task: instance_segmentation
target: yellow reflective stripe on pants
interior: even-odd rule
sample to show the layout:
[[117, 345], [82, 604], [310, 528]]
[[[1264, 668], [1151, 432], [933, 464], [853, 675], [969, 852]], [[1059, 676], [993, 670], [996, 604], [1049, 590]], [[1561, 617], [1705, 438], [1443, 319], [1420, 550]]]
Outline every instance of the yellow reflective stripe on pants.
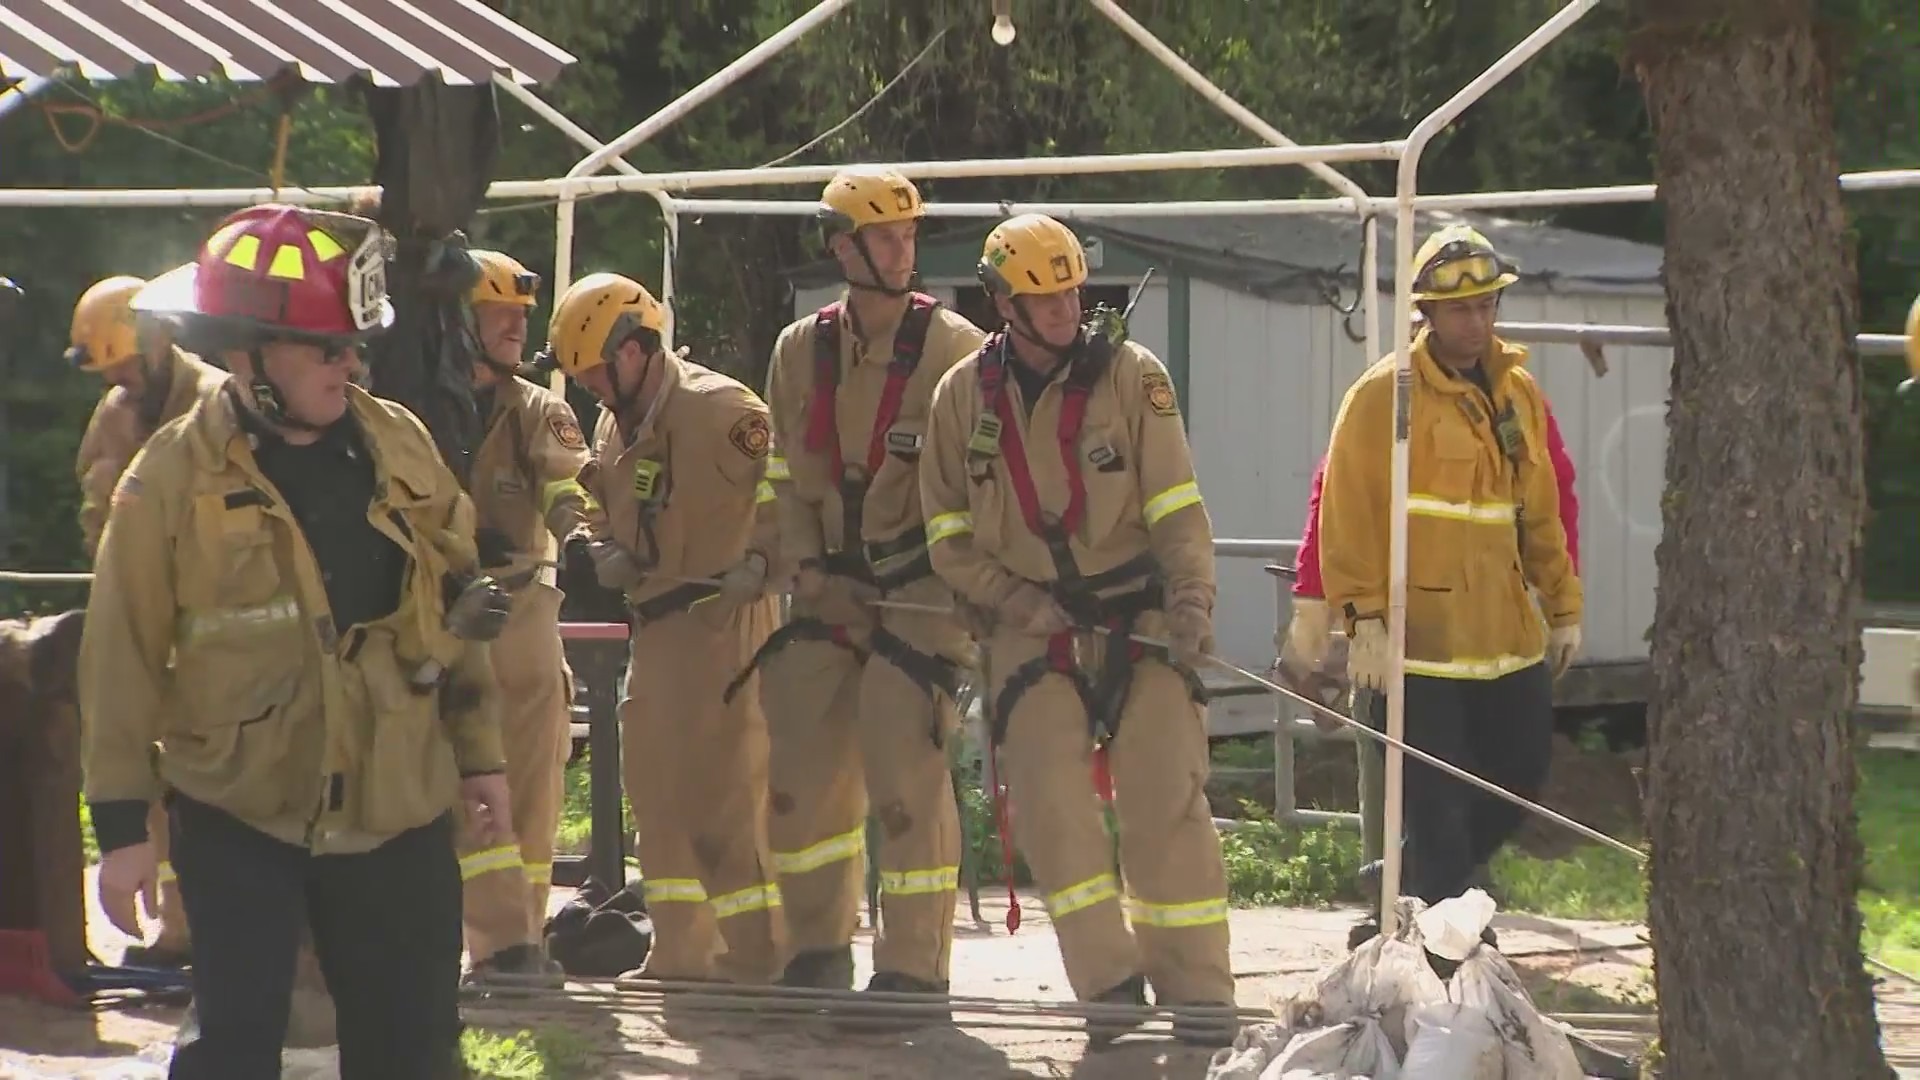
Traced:
[[157, 884], [162, 886], [177, 881], [177, 875], [170, 861], [159, 861], [157, 865]]
[[550, 885], [552, 880], [552, 863], [524, 863], [523, 868], [526, 879], [531, 883], [537, 885]]
[[1449, 661], [1417, 660], [1411, 657], [1404, 659], [1404, 667], [1407, 674], [1441, 678], [1467, 680], [1491, 680], [1507, 676], [1544, 661], [1544, 653], [1527, 657], [1504, 654], [1490, 658], [1459, 658]]
[[785, 481], [791, 479], [790, 467], [786, 459], [782, 456], [769, 456], [764, 475], [768, 481]]
[[1118, 879], [1112, 873], [1105, 873], [1044, 897], [1045, 905], [1051, 918], [1055, 920], [1105, 901], [1117, 899], [1119, 895]]
[[708, 898], [702, 883], [696, 879], [646, 879], [644, 883], [644, 896], [649, 904], [660, 902], [679, 902], [696, 903], [705, 902]]
[[282, 596], [256, 606], [186, 612], [180, 619], [180, 633], [184, 644], [204, 636], [234, 631], [254, 630], [298, 620], [300, 616], [299, 602], [291, 596]]
[[1202, 502], [1201, 495], [1196, 481], [1189, 481], [1168, 488], [1146, 500], [1143, 506], [1143, 516], [1146, 524], [1150, 526], [1179, 510]]
[[503, 845], [468, 854], [459, 860], [462, 880], [469, 881], [484, 874], [506, 869], [521, 869], [523, 865], [518, 847], [514, 845]]
[[764, 479], [756, 485], [756, 505], [775, 501], [776, 493], [771, 483]]
[[913, 871], [882, 871], [879, 876], [880, 889], [885, 894], [902, 896], [956, 891], [958, 887], [960, 869], [956, 866]]
[[782, 897], [778, 886], [770, 884], [750, 887], [714, 898], [712, 904], [716, 919], [723, 919], [742, 914], [782, 906]]
[[1135, 897], [1128, 897], [1127, 912], [1133, 923], [1164, 928], [1184, 928], [1221, 923], [1228, 920], [1229, 905], [1226, 898], [1176, 904], [1162, 904], [1150, 903]]
[[865, 826], [863, 824], [848, 832], [831, 838], [794, 852], [773, 852], [773, 860], [776, 871], [782, 874], [799, 874], [809, 872], [834, 863], [857, 857], [864, 851]]
[[970, 512], [959, 511], [939, 514], [928, 520], [926, 528], [929, 546], [941, 540], [973, 532], [973, 521]]
[[1408, 496], [1408, 514], [1477, 523], [1512, 525], [1515, 521], [1515, 506], [1510, 502], [1492, 503], [1455, 502], [1418, 494]]

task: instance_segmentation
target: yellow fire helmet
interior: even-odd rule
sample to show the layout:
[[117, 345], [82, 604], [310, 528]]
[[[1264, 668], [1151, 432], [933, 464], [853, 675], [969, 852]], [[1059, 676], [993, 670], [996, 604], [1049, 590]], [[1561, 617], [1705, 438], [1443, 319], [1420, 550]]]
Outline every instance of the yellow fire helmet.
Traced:
[[506, 303], [530, 308], [536, 306], [541, 277], [510, 256], [498, 251], [482, 249], [474, 249], [469, 252], [481, 266], [481, 275], [468, 297], [470, 303]]
[[1415, 255], [1412, 299], [1416, 301], [1440, 301], [1469, 298], [1500, 291], [1519, 280], [1518, 268], [1500, 254], [1485, 236], [1471, 226], [1455, 225], [1441, 229], [1430, 236]]
[[128, 275], [105, 278], [91, 286], [80, 296], [73, 313], [70, 334], [70, 347], [65, 354], [66, 361], [82, 371], [97, 372], [138, 357], [142, 352], [135, 314], [131, 306], [132, 297], [147, 283], [143, 279]]
[[857, 230], [865, 226], [920, 219], [926, 215], [924, 203], [916, 185], [896, 171], [882, 167], [862, 166], [842, 170], [824, 187], [817, 212], [817, 217], [828, 235]]
[[1003, 221], [987, 237], [976, 273], [990, 294], [1013, 296], [1051, 294], [1081, 287], [1089, 277], [1084, 247], [1071, 229], [1055, 219], [1042, 214], [1025, 214]]
[[550, 321], [548, 349], [559, 368], [571, 377], [606, 363], [631, 334], [643, 329], [664, 335], [665, 308], [642, 284], [621, 275], [603, 272], [589, 275], [575, 282], [559, 300]]

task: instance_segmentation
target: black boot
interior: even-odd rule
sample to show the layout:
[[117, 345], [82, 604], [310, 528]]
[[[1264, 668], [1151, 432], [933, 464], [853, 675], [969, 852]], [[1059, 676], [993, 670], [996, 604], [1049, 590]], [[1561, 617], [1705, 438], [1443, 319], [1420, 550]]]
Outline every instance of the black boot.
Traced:
[[[1084, 1024], [1090, 1051], [1104, 1049], [1120, 1036], [1134, 1030], [1138, 1025], [1137, 1021], [1104, 1017], [1088, 1017]], [[1088, 1004], [1135, 1006], [1144, 1008], [1147, 1003], [1144, 975], [1134, 975], [1089, 1000]]]
[[850, 944], [835, 948], [810, 950], [796, 953], [777, 982], [779, 986], [837, 990], [852, 990], [854, 980], [854, 964]]

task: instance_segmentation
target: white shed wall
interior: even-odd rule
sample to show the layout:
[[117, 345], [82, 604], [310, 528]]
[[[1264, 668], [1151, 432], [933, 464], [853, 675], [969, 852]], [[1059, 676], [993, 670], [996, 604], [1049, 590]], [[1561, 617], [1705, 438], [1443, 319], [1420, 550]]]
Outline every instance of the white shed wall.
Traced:
[[[1327, 446], [1332, 421], [1347, 387], [1372, 359], [1342, 331], [1342, 317], [1326, 305], [1302, 306], [1271, 302], [1196, 280], [1191, 287], [1191, 350], [1187, 410], [1196, 463], [1216, 533], [1224, 538], [1299, 538], [1313, 469]], [[1654, 599], [1654, 550], [1659, 534], [1659, 500], [1664, 480], [1665, 410], [1670, 350], [1607, 348], [1608, 375], [1596, 378], [1577, 346], [1534, 346], [1529, 366], [1543, 384], [1575, 464], [1581, 508], [1581, 560], [1587, 603], [1584, 658], [1593, 661], [1644, 658]], [[1271, 658], [1275, 614], [1274, 585], [1261, 560], [1222, 560], [1215, 635], [1223, 656], [1245, 666], [1264, 666]], [[1515, 296], [1502, 305], [1502, 318], [1518, 321], [1664, 325], [1664, 306], [1660, 297]], [[1389, 334], [1388, 297], [1381, 297], [1382, 334]]]

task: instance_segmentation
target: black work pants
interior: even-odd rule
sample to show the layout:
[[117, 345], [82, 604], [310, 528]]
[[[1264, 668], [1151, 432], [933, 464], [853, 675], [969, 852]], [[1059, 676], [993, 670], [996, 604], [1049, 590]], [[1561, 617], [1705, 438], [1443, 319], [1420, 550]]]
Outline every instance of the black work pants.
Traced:
[[[1495, 680], [1447, 679], [1409, 675], [1405, 681], [1405, 733], [1407, 743], [1526, 798], [1537, 800], [1548, 775], [1553, 734], [1552, 683], [1547, 664], [1541, 663]], [[1526, 810], [1407, 756], [1404, 777], [1405, 868], [1401, 892], [1431, 904], [1464, 892], [1475, 869], [1491, 858], [1523, 824]]]
[[450, 815], [409, 831], [364, 854], [318, 855], [271, 838], [223, 811], [175, 794], [170, 800], [172, 849], [193, 946], [192, 984], [200, 1034], [175, 1049], [168, 1080], [278, 1080], [301, 928], [310, 925], [316, 955], [335, 1006], [342, 1080], [438, 1080], [459, 1076], [461, 925], [461, 882]]

